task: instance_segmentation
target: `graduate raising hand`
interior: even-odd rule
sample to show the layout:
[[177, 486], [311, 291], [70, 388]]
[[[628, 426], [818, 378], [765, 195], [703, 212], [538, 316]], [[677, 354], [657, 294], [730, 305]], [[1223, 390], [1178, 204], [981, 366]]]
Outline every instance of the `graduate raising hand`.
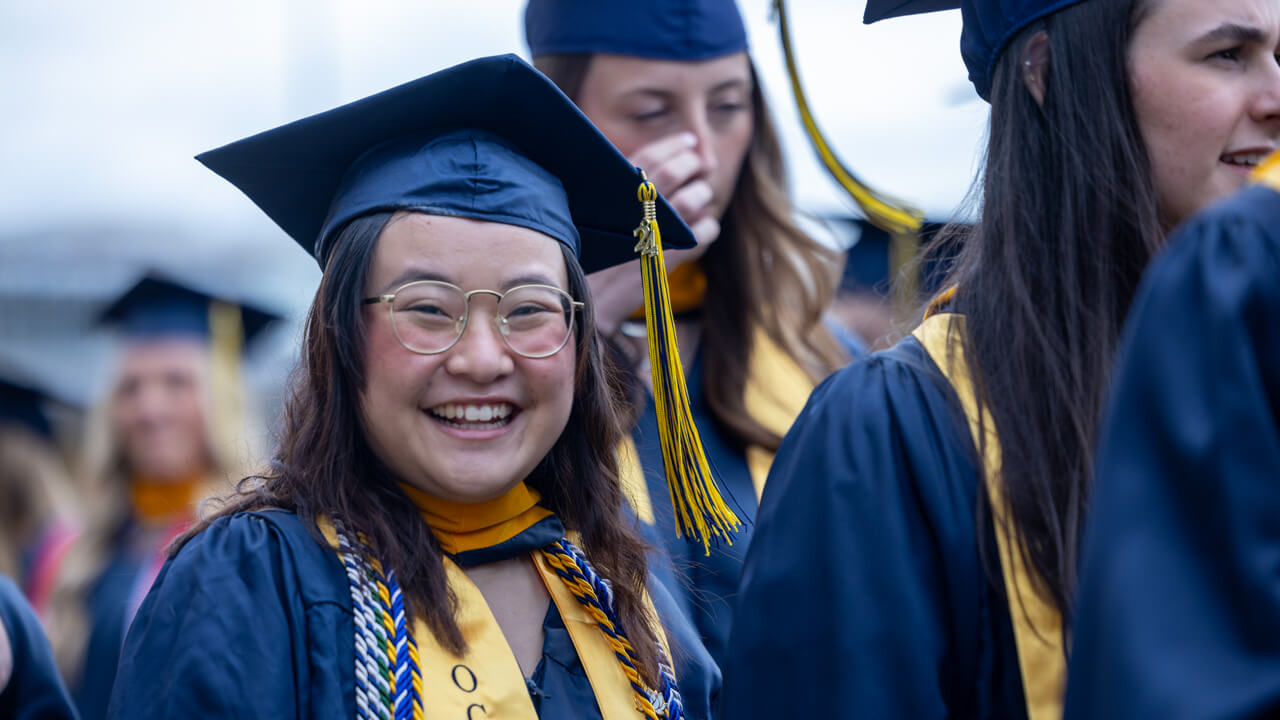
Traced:
[[840, 258], [797, 226], [778, 135], [748, 47], [746, 28], [736, 0], [657, 0], [641, 3], [588, 0], [529, 0], [525, 12], [525, 33], [534, 62], [635, 165], [642, 167], [699, 240], [696, 249], [666, 253], [678, 342], [688, 375], [691, 407], [707, 453], [748, 524], [731, 545], [714, 546], [709, 554], [666, 533], [675, 513], [667, 494], [648, 361], [641, 286], [634, 268], [622, 265], [589, 276], [600, 326], [626, 364], [623, 379], [630, 389], [634, 424], [619, 457], [635, 515], [644, 522], [648, 541], [664, 552], [653, 562], [701, 633], [714, 658], [722, 659], [750, 527], [777, 447], [817, 383], [861, 351], [861, 342], [842, 343], [822, 318], [835, 293]]

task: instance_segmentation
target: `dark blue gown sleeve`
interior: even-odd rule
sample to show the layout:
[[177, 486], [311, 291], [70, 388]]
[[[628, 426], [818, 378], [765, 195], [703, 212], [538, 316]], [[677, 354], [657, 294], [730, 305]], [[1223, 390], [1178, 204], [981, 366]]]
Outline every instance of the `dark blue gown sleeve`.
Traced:
[[1260, 187], [1245, 192], [1189, 221], [1147, 272], [1130, 314], [1101, 436], [1093, 507], [1084, 550], [1066, 709], [1068, 718], [1259, 718], [1280, 716], [1280, 195]]
[[794, 717], [942, 718], [1020, 717], [1024, 712], [1007, 614], [992, 603], [979, 554], [974, 518], [977, 481], [970, 442], [952, 393], [918, 344], [910, 337], [891, 350], [854, 363], [822, 383], [783, 442], [766, 486], [754, 539], [747, 556], [724, 669], [722, 718]]
[[191, 540], [163, 568], [128, 633], [108, 716], [112, 718], [215, 718], [350, 717], [354, 714], [352, 628], [349, 603], [343, 608], [340, 597], [346, 586], [340, 563], [308, 536], [295, 516], [285, 513], [254, 513], [222, 518]]
[[649, 594], [666, 633], [683, 702], [686, 717], [692, 720], [710, 720], [721, 688], [721, 674], [719, 668], [706, 647], [698, 631], [687, 615], [683, 613], [674, 597], [658, 579], [651, 574], [648, 585]]
[[15, 584], [7, 577], [0, 575], [0, 621], [7, 636], [12, 657], [12, 673], [7, 683], [0, 688], [0, 718], [16, 720], [55, 720], [76, 718], [69, 696], [57, 671], [49, 643], [34, 612]]

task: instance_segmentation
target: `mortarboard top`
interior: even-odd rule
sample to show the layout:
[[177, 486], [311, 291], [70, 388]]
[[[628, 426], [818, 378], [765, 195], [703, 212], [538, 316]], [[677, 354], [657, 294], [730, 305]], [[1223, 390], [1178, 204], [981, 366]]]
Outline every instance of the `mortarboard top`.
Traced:
[[[334, 235], [356, 217], [389, 210], [410, 210], [511, 224], [543, 232], [571, 248], [587, 273], [637, 258], [633, 231], [643, 212], [636, 195], [642, 175], [546, 77], [513, 54], [470, 61], [365, 98], [201, 154], [197, 159], [239, 188], [324, 267]], [[665, 248], [694, 247], [692, 234], [661, 197], [656, 206]]]
[[666, 60], [697, 61], [712, 59], [748, 49], [747, 34], [735, 0], [652, 0], [648, 2], [620, 2], [609, 0], [529, 0], [525, 12], [525, 36], [533, 57], [554, 54], [606, 53]]
[[211, 303], [222, 302], [240, 309], [244, 344], [248, 343], [278, 317], [258, 308], [218, 298], [184, 284], [149, 273], [127, 290], [105, 310], [99, 319], [99, 324], [117, 327], [130, 339], [141, 340], [177, 335], [184, 335], [207, 340], [211, 334]]
[[982, 98], [989, 101], [993, 70], [998, 57], [1015, 34], [1037, 20], [1083, 0], [868, 0], [863, 21], [868, 24], [884, 19], [943, 10], [960, 9], [962, 13], [961, 53], [969, 73], [969, 78]]
[[40, 437], [49, 438], [53, 436], [52, 428], [44, 407], [46, 396], [42, 392], [6, 379], [0, 379], [0, 425], [13, 424], [29, 429]]

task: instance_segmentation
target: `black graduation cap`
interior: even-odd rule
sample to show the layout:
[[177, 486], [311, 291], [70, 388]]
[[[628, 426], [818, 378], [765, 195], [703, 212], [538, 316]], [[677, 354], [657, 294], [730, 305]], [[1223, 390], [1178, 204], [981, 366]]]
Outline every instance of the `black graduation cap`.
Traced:
[[944, 10], [961, 9], [962, 15], [961, 52], [971, 80], [981, 98], [989, 100], [993, 68], [999, 55], [1017, 32], [1037, 20], [1081, 1], [1077, 0], [868, 0], [864, 14], [864, 23], [870, 24], [883, 19]]
[[747, 33], [735, 0], [651, 0], [647, 2], [621, 2], [605, 0], [529, 0], [525, 13], [525, 30], [526, 40], [534, 57], [553, 54], [607, 53], [668, 60], [697, 61], [719, 57], [748, 49]]
[[176, 335], [185, 335], [208, 340], [211, 335], [211, 311], [216, 303], [240, 309], [243, 344], [248, 344], [279, 316], [256, 307], [218, 298], [180, 282], [154, 274], [147, 274], [125, 292], [104, 311], [99, 320], [100, 324], [118, 328], [127, 337], [134, 340]]
[[[474, 60], [199, 155], [197, 159], [235, 185], [324, 266], [333, 237], [349, 220], [383, 210], [412, 210], [513, 224], [543, 232], [573, 249], [587, 273], [636, 258], [634, 229], [643, 212], [636, 195], [642, 175], [548, 78], [512, 54]], [[656, 210], [666, 248], [694, 247], [692, 234], [668, 204], [659, 197]]]
[[40, 437], [51, 438], [53, 434], [51, 424], [43, 406], [46, 400], [45, 394], [28, 386], [15, 383], [5, 379], [0, 379], [0, 425], [9, 424], [17, 425], [30, 430]]

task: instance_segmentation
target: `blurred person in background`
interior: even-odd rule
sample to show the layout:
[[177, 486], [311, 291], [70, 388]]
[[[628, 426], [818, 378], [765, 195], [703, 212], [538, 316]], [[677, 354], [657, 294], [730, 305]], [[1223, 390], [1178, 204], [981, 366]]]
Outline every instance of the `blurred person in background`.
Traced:
[[74, 720], [77, 716], [55, 664], [51, 648], [35, 613], [18, 588], [8, 577], [0, 576], [0, 718], [7, 720]]
[[43, 613], [52, 588], [56, 568], [77, 534], [78, 523], [68, 473], [53, 441], [54, 430], [44, 407], [45, 395], [23, 383], [0, 379], [0, 573], [13, 579], [38, 612]]
[[[109, 715], [120, 718], [297, 717], [708, 718], [720, 677], [693, 629], [646, 570], [645, 544], [624, 517], [615, 446], [625, 432], [584, 273], [635, 258], [635, 221], [652, 213], [671, 247], [693, 247], [692, 235], [640, 174], [544, 76], [512, 54], [468, 62], [204, 153], [200, 160], [241, 189], [320, 263], [324, 273], [313, 301], [274, 462], [176, 545], [129, 633]], [[658, 375], [679, 385], [678, 366]]]
[[992, 104], [979, 222], [965, 239], [947, 291], [935, 299], [911, 337], [838, 373], [818, 390], [780, 449], [747, 561], [725, 668], [724, 713], [733, 718], [804, 716], [1060, 718], [1082, 530], [1089, 510], [1099, 423], [1122, 324], [1144, 269], [1171, 229], [1197, 209], [1238, 189], [1280, 134], [1280, 0], [871, 0], [866, 20], [957, 5], [962, 8], [961, 52], [978, 93]]
[[125, 634], [142, 600], [158, 573], [168, 544], [195, 521], [198, 502], [213, 492], [225, 492], [231, 479], [242, 476], [254, 459], [239, 376], [240, 352], [275, 317], [263, 311], [218, 300], [187, 285], [156, 276], [143, 277], [104, 312], [100, 323], [120, 330], [126, 341], [109, 394], [88, 420], [78, 487], [84, 514], [84, 528], [59, 567], [47, 621], [57, 661], [83, 719], [104, 717]]
[[655, 530], [675, 523], [665, 483], [649, 376], [638, 272], [626, 265], [590, 277], [598, 320], [625, 368], [625, 384], [633, 389], [635, 425], [620, 454], [628, 495], [652, 542], [667, 550], [661, 571], [678, 575], [670, 581], [714, 656], [720, 660], [729, 629], [731, 605], [759, 499], [775, 450], [816, 384], [862, 349], [840, 341], [822, 319], [834, 295], [841, 266], [839, 254], [811, 238], [796, 225], [780, 144], [748, 51], [746, 31], [735, 0], [665, 0], [647, 3], [604, 3], [593, 0], [530, 0], [525, 11], [525, 32], [535, 66], [553, 80], [631, 161], [643, 170], [694, 231], [699, 247], [666, 255], [681, 358], [685, 363], [694, 418], [707, 454], [747, 523], [731, 543], [710, 551]]
[[[1100, 438], [1095, 496], [1082, 556], [1079, 605], [1075, 620], [1066, 706], [1066, 718], [1270, 718], [1280, 715], [1280, 600], [1274, 562], [1280, 541], [1280, 324], [1280, 162], [1279, 151], [1255, 173], [1256, 185], [1202, 212], [1183, 225], [1145, 275], [1127, 324]], [[1280, 35], [1272, 35], [1269, 47], [1280, 56]]]

